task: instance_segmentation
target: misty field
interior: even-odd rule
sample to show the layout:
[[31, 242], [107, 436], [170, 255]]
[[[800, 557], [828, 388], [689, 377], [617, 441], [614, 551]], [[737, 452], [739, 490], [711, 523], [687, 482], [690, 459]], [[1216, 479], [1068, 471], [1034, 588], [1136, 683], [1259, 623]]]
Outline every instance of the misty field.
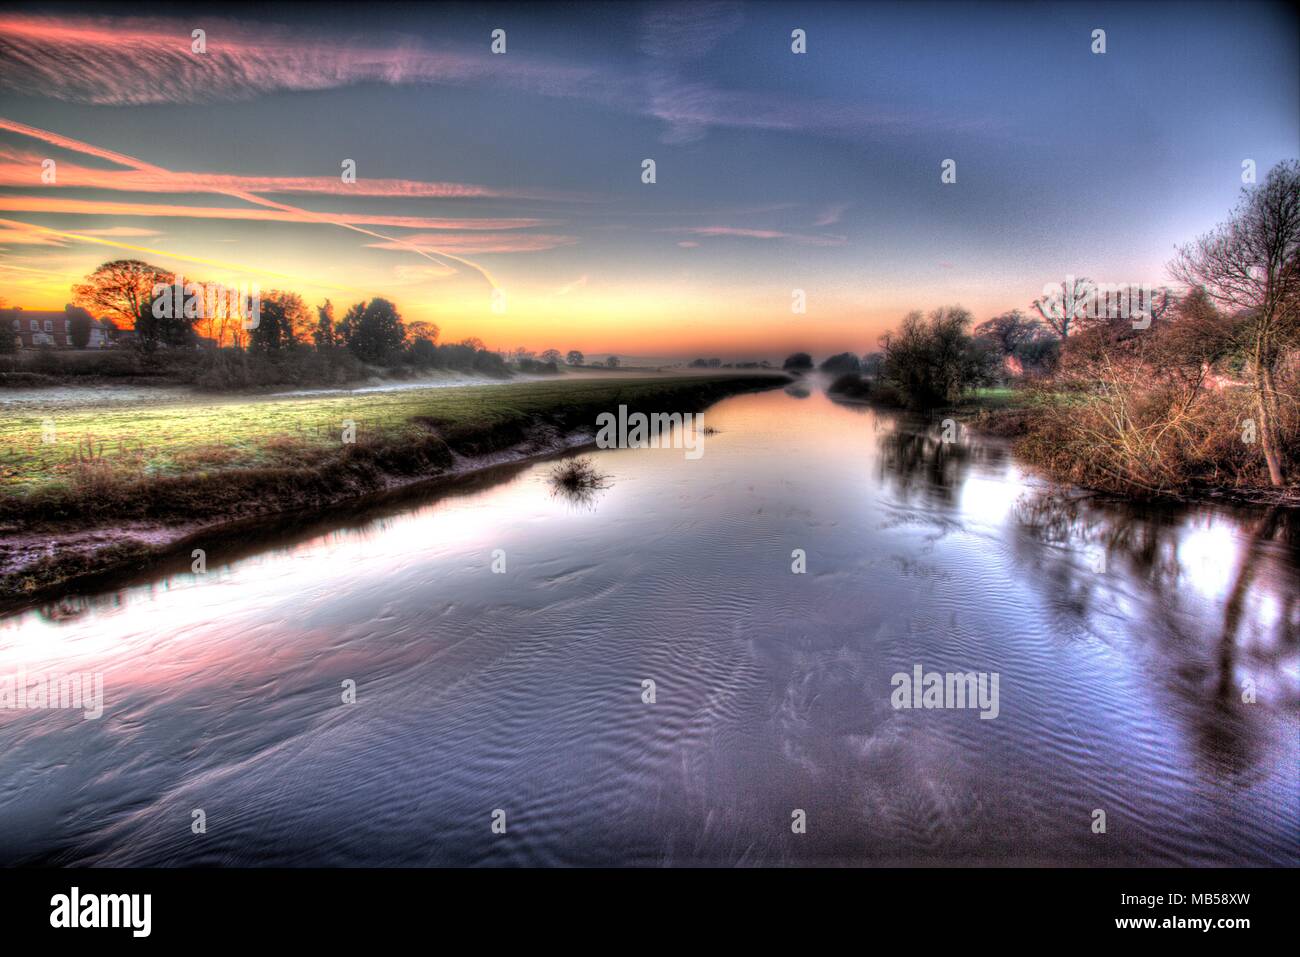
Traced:
[[[253, 471], [298, 472], [319, 468], [349, 455], [374, 454], [381, 459], [419, 449], [419, 462], [400, 462], [402, 474], [415, 473], [431, 462], [445, 469], [453, 452], [468, 455], [488, 453], [520, 440], [539, 424], [565, 432], [593, 422], [595, 413], [624, 403], [641, 408], [685, 408], [684, 403], [711, 401], [723, 393], [778, 384], [780, 376], [725, 376], [530, 382], [337, 396], [99, 407], [27, 409], [0, 422], [0, 511], [13, 514], [27, 504], [53, 517], [72, 517], [72, 512], [100, 512], [129, 486], [134, 496], [155, 483], [204, 482]], [[349, 422], [353, 441], [344, 442]]]

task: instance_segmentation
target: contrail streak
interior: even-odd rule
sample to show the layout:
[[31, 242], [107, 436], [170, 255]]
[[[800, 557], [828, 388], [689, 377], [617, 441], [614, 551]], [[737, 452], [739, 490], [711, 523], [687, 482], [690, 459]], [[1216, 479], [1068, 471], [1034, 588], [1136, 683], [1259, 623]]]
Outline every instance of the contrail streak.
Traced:
[[[390, 237], [368, 229], [331, 218], [328, 214], [323, 214], [267, 199], [256, 194], [236, 189], [212, 189], [215, 193], [232, 197], [257, 205], [303, 216], [315, 221], [336, 226], [396, 244], [432, 262], [446, 266], [438, 257], [454, 261], [479, 273], [494, 290], [499, 284], [484, 267], [465, 258], [436, 250], [429, 251], [396, 237]], [[117, 164], [164, 177], [174, 175], [172, 171], [135, 158], [52, 132], [0, 117], [0, 129], [41, 140], [52, 145], [104, 159]], [[171, 255], [175, 258], [188, 258], [154, 251], [160, 255]]]
[[324, 283], [303, 277], [278, 272], [258, 267], [253, 267], [200, 257], [174, 253], [149, 247], [139, 246], [72, 232], [56, 230], [48, 227], [0, 218], [0, 225], [13, 227], [74, 240], [102, 245], [230, 270], [234, 272], [248, 271], [301, 283], [307, 283], [345, 291], [365, 296], [365, 291], [351, 287], [332, 283]]

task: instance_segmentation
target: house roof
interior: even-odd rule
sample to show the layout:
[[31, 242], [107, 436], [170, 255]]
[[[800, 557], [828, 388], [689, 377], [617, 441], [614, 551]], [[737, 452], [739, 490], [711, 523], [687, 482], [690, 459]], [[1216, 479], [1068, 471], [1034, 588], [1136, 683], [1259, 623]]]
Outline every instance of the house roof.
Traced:
[[[46, 320], [65, 320], [82, 313], [90, 315], [84, 311], [78, 308], [59, 310], [35, 310], [18, 307], [0, 308], [0, 320], [27, 319], [34, 319], [42, 322]], [[92, 323], [107, 326], [112, 325], [105, 320], [97, 319], [92, 316]]]

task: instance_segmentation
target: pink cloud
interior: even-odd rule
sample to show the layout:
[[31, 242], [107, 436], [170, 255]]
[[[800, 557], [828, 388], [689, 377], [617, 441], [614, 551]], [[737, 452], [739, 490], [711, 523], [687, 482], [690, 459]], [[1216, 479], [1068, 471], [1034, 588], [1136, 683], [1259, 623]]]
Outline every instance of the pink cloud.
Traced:
[[105, 237], [128, 238], [138, 238], [162, 235], [159, 231], [145, 228], [125, 227], [112, 227], [101, 229], [83, 229], [79, 231], [85, 235]]
[[868, 103], [725, 89], [681, 77], [677, 63], [704, 53], [739, 25], [739, 13], [727, 5], [650, 12], [641, 44], [655, 68], [623, 71], [557, 62], [514, 52], [502, 58], [489, 55], [486, 42], [480, 48], [426, 48], [418, 38], [402, 36], [332, 37], [272, 25], [201, 19], [206, 33], [206, 53], [191, 53], [191, 19], [0, 15], [0, 92], [39, 93], [71, 102], [120, 105], [244, 100], [279, 91], [315, 91], [366, 83], [471, 86], [581, 100], [661, 119], [667, 125], [664, 140], [683, 143], [703, 137], [711, 127], [804, 131], [859, 139], [885, 128], [963, 130], [988, 128], [989, 119], [874, 108]]
[[[436, 83], [440, 84], [495, 83], [548, 95], [576, 95], [597, 86], [591, 69], [544, 62], [518, 55], [496, 58], [487, 55], [486, 42], [481, 53], [424, 49], [405, 37], [340, 40], [267, 24], [249, 24], [202, 17], [186, 19], [95, 17], [57, 17], [12, 14], [0, 16], [0, 57], [7, 62], [0, 89], [27, 92], [38, 90], [58, 99], [99, 104], [128, 105], [250, 99], [270, 92], [322, 90], [369, 82], [393, 84]], [[191, 52], [191, 30], [197, 27], [205, 30], [206, 53]]]
[[521, 233], [467, 233], [463, 234], [441, 233], [437, 234], [417, 234], [404, 237], [401, 242], [390, 241], [366, 244], [371, 248], [399, 251], [409, 250], [413, 247], [433, 253], [480, 254], [489, 253], [520, 253], [544, 251], [576, 243], [577, 239], [571, 236]]
[[[61, 135], [0, 117], [0, 128], [83, 154], [95, 156], [134, 170], [165, 176], [170, 175], [171, 171], [124, 154], [118, 153]], [[318, 222], [336, 226], [400, 246], [405, 243], [402, 239], [385, 236], [356, 223], [348, 221], [348, 217], [331, 217], [268, 199], [255, 193], [240, 189], [229, 189], [224, 194], [260, 207], [272, 209], [288, 215], [301, 218], [292, 221]], [[480, 274], [495, 289], [497, 284], [491, 273], [479, 264], [443, 250], [433, 250], [407, 243], [404, 247], [430, 261], [439, 262], [439, 256], [458, 262]], [[412, 217], [399, 217], [403, 222], [396, 225], [410, 224]], [[193, 209], [193, 207], [171, 207], [177, 210]], [[435, 224], [449, 221], [430, 220]], [[115, 204], [127, 207], [131, 204]], [[182, 258], [179, 254], [169, 254]], [[182, 212], [176, 215], [188, 215]]]
[[[556, 198], [542, 191], [501, 190], [473, 184], [359, 177], [355, 183], [344, 183], [339, 176], [299, 177], [278, 177], [189, 172], [139, 168], [115, 170], [88, 167], [71, 161], [60, 161], [57, 166], [54, 186], [105, 189], [121, 191], [179, 193], [198, 192], [227, 193], [237, 190], [264, 193], [309, 193], [327, 195], [414, 198]], [[43, 154], [0, 146], [0, 186], [29, 186], [44, 185], [41, 181]]]
[[15, 245], [64, 246], [66, 241], [57, 237], [9, 227], [0, 227], [0, 247]]
[[701, 226], [697, 227], [678, 227], [661, 230], [667, 232], [710, 237], [734, 237], [767, 240], [786, 240], [803, 245], [824, 246], [834, 246], [843, 245], [846, 241], [846, 237], [827, 234], [815, 235], [791, 233], [772, 229], [759, 229], [724, 226]]
[[288, 208], [256, 209], [168, 204], [134, 203], [16, 195], [0, 197], [0, 210], [70, 214], [151, 217], [169, 217], [300, 223], [331, 223], [341, 225], [369, 225], [431, 230], [506, 230], [527, 228], [542, 224], [542, 220], [501, 218], [495, 219], [439, 218], [359, 213], [322, 213]]

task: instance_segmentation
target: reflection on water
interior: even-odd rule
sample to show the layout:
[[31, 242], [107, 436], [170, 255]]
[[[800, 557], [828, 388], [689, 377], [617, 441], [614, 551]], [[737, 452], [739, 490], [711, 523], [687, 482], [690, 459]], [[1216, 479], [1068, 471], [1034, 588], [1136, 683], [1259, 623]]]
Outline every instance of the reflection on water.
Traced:
[[[0, 620], [0, 672], [103, 672], [106, 713], [96, 722], [67, 711], [0, 711], [0, 861], [110, 864], [989, 863], [1181, 864], [1300, 863], [1300, 537], [1294, 512], [1135, 507], [1054, 491], [1020, 471], [1003, 444], [965, 436], [945, 444], [937, 425], [829, 401], [814, 385], [803, 399], [783, 391], [727, 399], [707, 412], [716, 433], [696, 462], [671, 449], [591, 452], [611, 486], [580, 506], [550, 493], [551, 462], [509, 466], [443, 493], [389, 500], [360, 515], [245, 531], [209, 543], [207, 576], [188, 574], [188, 560], [112, 590], [35, 609]], [[998, 672], [1001, 702], [995, 721], [966, 710], [893, 710], [890, 677], [920, 664], [927, 671]], [[506, 810], [508, 833], [492, 835], [491, 813]], [[793, 810], [807, 812], [807, 834], [791, 833]], [[1093, 810], [1106, 810], [1107, 834], [1092, 834]], [[207, 834], [191, 833], [193, 810], [205, 810]], [[795, 549], [806, 554], [806, 574], [791, 573]]]

